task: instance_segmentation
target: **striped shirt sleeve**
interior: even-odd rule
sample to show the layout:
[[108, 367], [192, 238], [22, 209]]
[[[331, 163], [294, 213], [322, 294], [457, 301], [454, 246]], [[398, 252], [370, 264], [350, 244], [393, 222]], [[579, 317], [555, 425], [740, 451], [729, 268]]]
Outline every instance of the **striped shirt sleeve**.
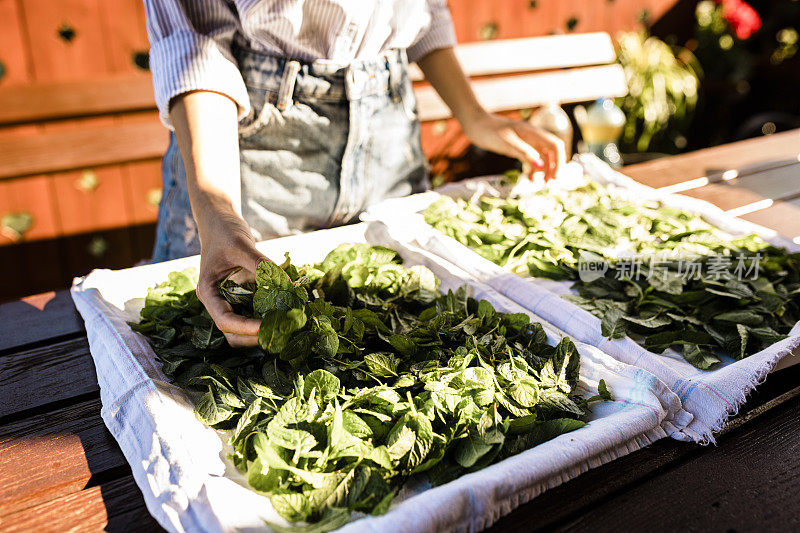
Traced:
[[220, 93], [229, 97], [237, 103], [240, 120], [250, 112], [250, 105], [243, 79], [231, 50], [231, 43], [238, 24], [237, 16], [225, 0], [144, 0], [148, 38], [150, 42], [150, 64], [156, 102], [161, 120], [169, 129], [174, 129], [169, 119], [169, 105], [175, 96], [194, 90], [205, 90]]
[[446, 0], [427, 0], [428, 9], [431, 17], [430, 25], [419, 35], [417, 39], [407, 50], [407, 55], [410, 62], [415, 62], [434, 50], [442, 48], [451, 47], [456, 44], [456, 37], [451, 15], [447, 7]]

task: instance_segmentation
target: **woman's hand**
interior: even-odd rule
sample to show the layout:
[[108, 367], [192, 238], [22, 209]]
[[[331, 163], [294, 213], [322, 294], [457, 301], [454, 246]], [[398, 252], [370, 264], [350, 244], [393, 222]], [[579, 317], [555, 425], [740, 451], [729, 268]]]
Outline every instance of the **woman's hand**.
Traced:
[[473, 144], [486, 150], [518, 159], [536, 169], [545, 171], [545, 181], [556, 178], [559, 167], [565, 163], [565, 147], [563, 141], [554, 135], [525, 121], [517, 121], [489, 113], [482, 113], [475, 119], [462, 122], [462, 126], [466, 135]]
[[207, 91], [195, 91], [180, 95], [171, 102], [170, 115], [181, 150], [187, 177], [187, 184], [193, 215], [196, 221], [201, 245], [201, 261], [197, 295], [231, 346], [256, 346], [260, 321], [235, 314], [229, 304], [219, 295], [218, 282], [229, 276], [236, 275], [235, 281], [244, 281], [249, 273], [251, 281], [259, 262], [266, 259], [254, 246], [254, 239], [247, 224], [241, 214], [241, 189], [236, 102], [221, 94]]
[[477, 99], [451, 47], [435, 49], [417, 61], [425, 76], [451, 110], [453, 114], [472, 143], [484, 149], [519, 159], [525, 164], [544, 170], [546, 180], [555, 178], [558, 169], [565, 159], [565, 148], [563, 142], [555, 136], [526, 122], [519, 122], [486, 112]]
[[254, 346], [258, 344], [257, 336], [261, 321], [236, 314], [230, 305], [219, 293], [218, 283], [229, 276], [236, 275], [235, 281], [252, 280], [259, 263], [268, 259], [255, 248], [254, 239], [245, 221], [234, 212], [217, 211], [216, 215], [208, 215], [202, 217], [206, 222], [201, 233], [201, 260], [197, 294], [217, 326], [224, 334], [229, 344], [234, 347]]

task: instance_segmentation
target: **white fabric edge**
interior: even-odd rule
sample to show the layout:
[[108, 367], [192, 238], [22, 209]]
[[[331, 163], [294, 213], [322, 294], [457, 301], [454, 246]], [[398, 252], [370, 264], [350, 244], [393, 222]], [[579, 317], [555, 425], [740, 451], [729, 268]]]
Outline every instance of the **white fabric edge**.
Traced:
[[[613, 169], [593, 154], [576, 154], [574, 158], [592, 178], [601, 182], [613, 184], [636, 191], [644, 196], [661, 201], [670, 206], [686, 210], [702, 216], [710, 223], [729, 233], [746, 235], [751, 233], [757, 235], [770, 244], [796, 252], [800, 251], [800, 246], [772, 229], [732, 216], [710, 202], [674, 193], [665, 193], [641, 183]], [[728, 419], [737, 414], [755, 388], [764, 382], [780, 361], [789, 356], [800, 346], [800, 322], [797, 322], [786, 338], [749, 357], [757, 356], [767, 351], [776, 351], [769, 359], [761, 363], [754, 376], [736, 398], [733, 405], [708, 426], [712, 434], [704, 434], [700, 444], [714, 443], [713, 434], [723, 429]]]
[[[400, 242], [424, 241], [426, 235], [448, 242], [448, 247], [459, 248], [458, 253], [468, 254], [488, 271], [509, 273], [505, 269], [488, 261], [470, 249], [426, 223], [420, 213], [442, 195], [464, 198], [476, 197], [488, 192], [497, 194], [498, 183], [505, 177], [499, 175], [489, 175], [446, 184], [436, 190], [407, 197], [387, 200], [370, 207], [360, 218], [365, 221], [379, 221], [395, 229], [403, 229], [407, 237]], [[682, 209], [702, 216], [710, 223], [732, 234], [756, 234], [768, 243], [786, 248], [791, 251], [800, 251], [800, 246], [771, 229], [730, 215], [718, 207], [706, 201], [673, 193], [664, 193], [640, 183], [613, 169], [593, 154], [574, 154], [572, 165], [577, 163], [593, 180], [633, 191], [640, 197], [662, 201], [669, 206]], [[736, 415], [754, 389], [765, 380], [784, 358], [794, 356], [800, 361], [800, 355], [793, 353], [800, 345], [800, 321], [786, 338], [749, 357], [757, 356], [768, 350], [777, 351], [770, 359], [761, 362], [754, 376], [723, 414], [710, 423], [702, 423], [688, 411], [683, 410], [688, 416], [688, 422], [683, 427], [676, 425], [676, 431], [669, 435], [676, 440], [693, 441], [706, 445], [715, 442], [713, 434], [721, 430], [730, 417]], [[522, 183], [518, 186], [535, 189], [542, 187], [542, 183]], [[446, 260], [455, 261], [454, 257], [444, 253]]]
[[[144, 448], [134, 432], [136, 428], [132, 425], [116, 419], [104, 397], [105, 393], [110, 393], [98, 359], [95, 355], [96, 350], [103, 348], [102, 333], [110, 334], [119, 340], [123, 350], [130, 354], [130, 359], [144, 376], [145, 371], [133, 356], [126, 339], [119, 335], [119, 331], [97, 305], [103, 306], [102, 301], [87, 295], [82, 288], [83, 278], [78, 278], [70, 291], [75, 304], [85, 323], [92, 356], [98, 373], [98, 381], [101, 391], [101, 417], [119, 445], [131, 469], [135, 482], [143, 494], [146, 506], [151, 515], [168, 531], [179, 532], [205, 531], [212, 532], [224, 531], [214, 516], [210, 516], [201, 509], [196, 511], [195, 496], [184, 490], [172, 495], [165, 501], [155, 493], [142, 463], [142, 458], [148, 456], [151, 451]], [[127, 392], [134, 401], [145, 403], [141, 396], [141, 391], [155, 392], [157, 388], [155, 382], [150, 379], [143, 379], [130, 387]], [[89, 327], [90, 320], [97, 320], [104, 323], [103, 329]], [[201, 529], [195, 526], [200, 516], [205, 518], [206, 527]], [[160, 394], [156, 394], [155, 398], [160, 399]]]
[[[134, 479], [145, 497], [148, 510], [164, 528], [170, 531], [228, 531], [211, 510], [205, 495], [205, 483], [200, 482], [196, 491], [183, 490], [168, 495], [166, 502], [158, 499], [141, 464], [141, 459], [147, 452], [136, 437], [133, 426], [121, 426], [115, 422], [113, 414], [104, 407], [101, 414], [107, 426], [119, 443], [123, 453], [131, 466]], [[647, 445], [667, 435], [665, 429], [659, 425], [644, 433], [613, 446], [591, 458], [578, 462], [554, 479], [522, 491], [516, 496], [507, 498], [502, 507], [481, 518], [482, 527], [491, 523], [504, 514], [550, 487], [555, 486], [587, 470]], [[104, 306], [110, 306], [83, 285], [89, 277], [76, 280], [71, 291], [76, 306], [87, 323], [87, 329], [92, 355], [98, 368], [98, 380], [101, 385], [101, 398], [110, 397], [115, 391], [104, 389], [105, 377], [100, 373], [104, 370], [111, 372], [115, 371], [114, 365], [98, 365], [98, 351], [104, 348], [102, 339], [103, 333], [111, 333], [112, 337], [118, 335], [120, 324], [114, 324], [104, 312]], [[129, 388], [130, 399], [145, 405], [140, 391], [154, 393], [158, 396], [161, 392], [152, 380], [143, 380]], [[523, 455], [533, 452], [543, 453], [548, 448], [545, 444], [499, 463], [490, 468], [498, 467], [500, 472], [515, 470], [508, 461], [520, 461]], [[468, 490], [468, 486], [449, 484], [426, 491], [424, 495], [430, 497], [435, 490], [449, 495]], [[347, 525], [348, 531], [362, 529], [359, 523], [364, 525], [363, 531], [375, 529], [364, 520], [358, 520]], [[386, 520], [403, 506], [404, 502], [387, 514], [374, 520]], [[218, 439], [216, 432], [203, 427], [198, 420], [197, 425], [204, 431]], [[140, 336], [131, 332], [138, 345], [144, 342]], [[130, 352], [131, 347], [121, 338], [125, 350]], [[207, 472], [199, 475], [208, 479], [213, 475]], [[569, 438], [579, 433], [574, 432], [561, 437]], [[457, 480], [465, 483], [466, 476]], [[93, 325], [94, 320], [100, 322], [99, 326]], [[144, 371], [139, 364], [139, 372]]]

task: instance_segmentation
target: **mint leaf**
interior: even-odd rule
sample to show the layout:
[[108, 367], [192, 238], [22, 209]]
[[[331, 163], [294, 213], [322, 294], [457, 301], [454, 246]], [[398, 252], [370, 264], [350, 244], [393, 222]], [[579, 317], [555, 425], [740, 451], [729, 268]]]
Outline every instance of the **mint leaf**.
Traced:
[[305, 312], [301, 309], [292, 309], [286, 312], [275, 309], [267, 313], [262, 320], [258, 335], [259, 346], [264, 350], [272, 354], [280, 354], [286, 347], [292, 334], [305, 326], [306, 322], [306, 317]]

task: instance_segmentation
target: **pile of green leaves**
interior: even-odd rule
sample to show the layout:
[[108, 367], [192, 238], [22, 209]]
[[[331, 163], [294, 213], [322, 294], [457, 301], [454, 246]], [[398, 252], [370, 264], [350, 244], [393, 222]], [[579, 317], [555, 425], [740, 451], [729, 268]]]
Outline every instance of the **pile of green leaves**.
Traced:
[[[579, 280], [574, 285], [580, 295], [566, 297], [600, 318], [603, 336], [622, 339], [626, 334], [651, 351], [661, 353], [671, 347], [678, 349], [686, 360], [697, 368], [708, 369], [721, 361], [719, 354], [723, 353], [738, 360], [758, 352], [783, 339], [800, 318], [800, 254], [790, 254], [781, 249], [769, 248], [761, 251], [760, 272], [757, 278], [740, 278], [735, 271], [738, 262], [734, 259], [729, 266], [711, 276], [707, 275], [685, 279], [677, 262], [660, 263], [654, 276], [640, 278], [618, 277], [616, 272], [609, 270], [601, 277], [590, 282]], [[705, 257], [698, 262], [705, 265], [711, 260]]]
[[595, 182], [589, 182], [572, 190], [549, 188], [521, 197], [497, 198], [485, 195], [474, 202], [443, 196], [424, 211], [424, 219], [432, 226], [468, 246], [485, 258], [517, 273], [560, 280], [577, 279], [579, 261], [582, 255], [595, 256], [612, 262], [624, 255], [647, 255], [667, 253], [673, 256], [706, 256], [730, 250], [757, 250], [764, 245], [755, 237], [734, 238], [689, 212], [663, 206], [658, 201], [632, 200]]
[[167, 373], [186, 387], [202, 393], [195, 407], [198, 418], [210, 427], [230, 431], [231, 461], [245, 472], [252, 488], [269, 496], [276, 511], [289, 521], [315, 523], [318, 529], [334, 529], [349, 520], [350, 512], [383, 513], [409, 476], [424, 473], [437, 485], [584, 425], [582, 419], [588, 402], [611, 398], [602, 381], [598, 396], [583, 400], [575, 391], [581, 365], [575, 345], [566, 337], [555, 347], [548, 345], [543, 327], [523, 314], [498, 314], [489, 302], [468, 298], [466, 289], [440, 295], [434, 275], [423, 267], [404, 268], [395, 252], [386, 248], [352, 244], [339, 246], [320, 264], [299, 268], [289, 264], [260, 263], [254, 284], [239, 285], [226, 280], [219, 290], [240, 314], [262, 318], [258, 349], [246, 351], [230, 349], [196, 297], [191, 272], [175, 273], [148, 294], [140, 323], [131, 326], [147, 336]]
[[[602, 334], [611, 338], [629, 336], [650, 350], [659, 353], [675, 347], [692, 365], [705, 370], [719, 362], [722, 352], [740, 360], [785, 337], [800, 316], [800, 255], [767, 245], [755, 236], [734, 237], [705, 222], [701, 217], [651, 201], [632, 200], [591, 181], [575, 190], [547, 190], [522, 198], [482, 198], [476, 203], [442, 197], [424, 212], [427, 223], [468, 246], [487, 259], [517, 273], [559, 280], [572, 280], [579, 295], [567, 298], [602, 319]], [[579, 275], [579, 263], [588, 257], [609, 264], [603, 276], [583, 280]], [[644, 272], [655, 266], [653, 275], [627, 276], [616, 268], [622, 258], [639, 257]], [[740, 276], [738, 257], [760, 258], [756, 278]], [[702, 265], [695, 277], [681, 271], [681, 260], [692, 260]], [[730, 258], [728, 268], [707, 269], [708, 262], [719, 256]]]

